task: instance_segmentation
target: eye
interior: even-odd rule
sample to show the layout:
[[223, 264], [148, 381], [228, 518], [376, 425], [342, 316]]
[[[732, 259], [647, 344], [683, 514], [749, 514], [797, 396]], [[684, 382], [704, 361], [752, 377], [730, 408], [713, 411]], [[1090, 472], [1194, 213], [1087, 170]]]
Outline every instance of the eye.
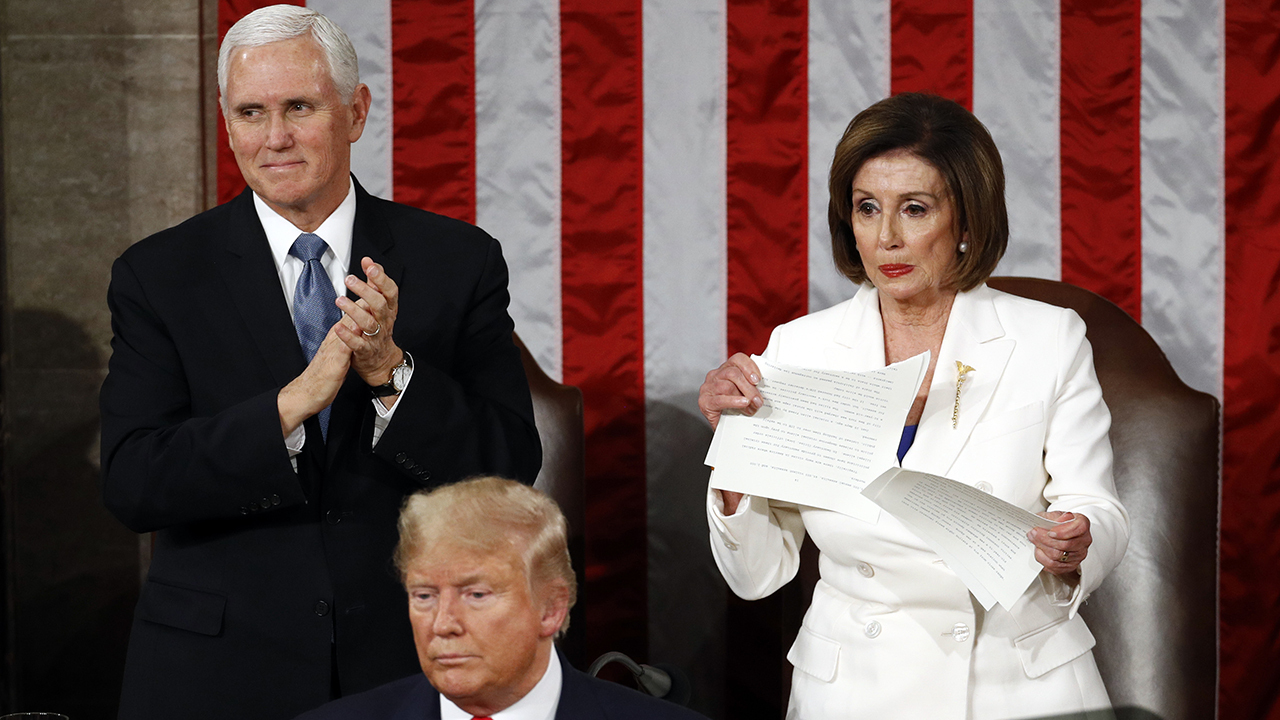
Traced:
[[923, 205], [916, 202], [910, 202], [904, 208], [904, 213], [911, 217], [920, 217], [928, 213], [928, 209]]
[[857, 203], [855, 207], [855, 213], [867, 217], [873, 215], [878, 209], [875, 204], [869, 200], [864, 200]]

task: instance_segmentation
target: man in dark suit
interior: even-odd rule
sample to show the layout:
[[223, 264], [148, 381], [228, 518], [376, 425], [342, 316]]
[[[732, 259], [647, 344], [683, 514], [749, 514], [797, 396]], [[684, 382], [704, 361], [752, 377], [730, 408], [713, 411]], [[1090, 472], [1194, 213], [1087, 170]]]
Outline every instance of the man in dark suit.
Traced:
[[228, 33], [219, 58], [219, 89], [230, 142], [249, 189], [234, 200], [135, 244], [113, 266], [110, 293], [114, 350], [101, 395], [103, 494], [110, 511], [136, 532], [155, 532], [154, 554], [132, 627], [120, 718], [278, 720], [418, 670], [401, 586], [391, 565], [396, 517], [405, 495], [481, 472], [499, 472], [532, 483], [542, 462], [530, 399], [508, 312], [507, 272], [497, 242], [473, 226], [369, 196], [349, 175], [350, 145], [360, 137], [371, 101], [367, 87], [358, 83], [355, 52], [342, 30], [314, 10], [278, 5], [248, 15]]
[[565, 720], [706, 720], [702, 716], [682, 707], [578, 672], [554, 651], [553, 639], [566, 629], [577, 588], [568, 550], [565, 518], [553, 500], [536, 490], [498, 477], [483, 477], [412, 495], [399, 518], [400, 538], [395, 557], [409, 600], [409, 613], [422, 673], [327, 705], [305, 714], [297, 720], [443, 720], [479, 718], [539, 718]]

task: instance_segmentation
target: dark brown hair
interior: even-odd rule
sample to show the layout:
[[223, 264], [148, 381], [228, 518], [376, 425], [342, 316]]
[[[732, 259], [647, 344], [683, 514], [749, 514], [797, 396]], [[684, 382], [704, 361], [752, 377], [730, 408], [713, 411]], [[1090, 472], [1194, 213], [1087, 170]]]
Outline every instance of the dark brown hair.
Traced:
[[974, 115], [955, 102], [932, 94], [904, 93], [877, 102], [856, 115], [846, 129], [835, 151], [830, 171], [828, 216], [836, 269], [858, 285], [867, 279], [851, 226], [853, 179], [867, 161], [895, 150], [909, 151], [936, 169], [945, 181], [957, 212], [957, 240], [967, 232], [968, 251], [958, 255], [952, 280], [959, 291], [972, 290], [992, 275], [1008, 244], [1008, 227], [1002, 160], [989, 131]]

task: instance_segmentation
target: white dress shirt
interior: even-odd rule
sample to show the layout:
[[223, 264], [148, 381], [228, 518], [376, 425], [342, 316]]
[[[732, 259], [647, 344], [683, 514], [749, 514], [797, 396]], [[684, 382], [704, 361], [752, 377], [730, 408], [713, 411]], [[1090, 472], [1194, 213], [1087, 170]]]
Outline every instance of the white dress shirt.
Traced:
[[[557, 709], [563, 683], [562, 670], [557, 653], [553, 651], [543, 676], [530, 692], [509, 707], [490, 716], [494, 720], [554, 720]], [[473, 715], [461, 709], [441, 694], [440, 699], [441, 720], [472, 720]]]
[[[354, 182], [349, 180], [349, 188], [345, 199], [314, 232], [329, 245], [321, 260], [338, 297], [347, 295], [345, 280], [350, 266], [352, 240], [356, 207]], [[288, 252], [303, 231], [276, 212], [254, 192], [253, 198], [258, 217], [266, 235], [281, 283], [281, 288], [292, 318], [296, 285], [305, 263]], [[407, 385], [389, 409], [377, 397], [371, 400], [376, 411], [372, 442], [375, 446], [389, 423], [399, 402], [407, 389]], [[300, 425], [284, 440], [291, 458], [296, 463], [295, 456], [301, 452], [306, 440], [304, 425]]]

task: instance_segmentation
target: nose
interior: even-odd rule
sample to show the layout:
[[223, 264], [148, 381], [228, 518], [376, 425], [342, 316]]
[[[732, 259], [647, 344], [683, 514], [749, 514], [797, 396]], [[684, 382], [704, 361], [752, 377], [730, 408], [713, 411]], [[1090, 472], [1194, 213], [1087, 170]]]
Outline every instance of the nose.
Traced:
[[282, 114], [273, 113], [270, 118], [268, 130], [268, 135], [266, 144], [269, 149], [278, 151], [286, 149], [292, 145], [292, 137], [291, 128], [288, 122]]
[[901, 246], [901, 234], [897, 214], [882, 214], [878, 230], [878, 244], [881, 249], [893, 249]]
[[438, 636], [450, 636], [459, 634], [464, 630], [460, 618], [461, 605], [458, 597], [451, 593], [442, 593], [438, 601], [435, 616], [433, 620], [432, 627], [434, 634]]

